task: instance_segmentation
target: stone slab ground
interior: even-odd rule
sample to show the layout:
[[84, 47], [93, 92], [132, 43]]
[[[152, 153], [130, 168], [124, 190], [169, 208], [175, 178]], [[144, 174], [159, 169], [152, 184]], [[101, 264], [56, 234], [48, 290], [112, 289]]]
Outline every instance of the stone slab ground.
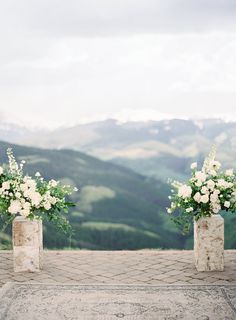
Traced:
[[127, 320], [221, 320], [235, 320], [236, 316], [236, 285], [227, 285], [223, 286], [209, 285], [161, 285], [157, 286], [147, 285], [97, 285], [45, 284], [7, 283], [0, 291], [0, 320], [24, 320], [28, 319], [41, 320], [116, 320], [121, 318]]
[[212, 285], [219, 285], [236, 284], [236, 250], [225, 250], [225, 269], [221, 272], [199, 272], [195, 269], [193, 255], [193, 251], [165, 251], [159, 250], [125, 251], [88, 251], [84, 250], [70, 251], [50, 251], [44, 250], [44, 263], [43, 270], [39, 273], [13, 273], [12, 251], [0, 251], [0, 287], [9, 282], [21, 282], [63, 284], [105, 284], [164, 285], [168, 284], [183, 285], [187, 284]]

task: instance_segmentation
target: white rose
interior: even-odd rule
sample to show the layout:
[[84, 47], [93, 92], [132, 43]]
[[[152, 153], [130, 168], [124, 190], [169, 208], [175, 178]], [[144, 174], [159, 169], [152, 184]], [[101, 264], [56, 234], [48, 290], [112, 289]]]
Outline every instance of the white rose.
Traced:
[[26, 209], [30, 209], [31, 208], [31, 204], [29, 202], [25, 202], [23, 205], [23, 208]]
[[44, 205], [45, 210], [50, 210], [51, 209], [51, 205], [50, 202], [46, 202]]
[[207, 195], [203, 195], [202, 197], [201, 195], [201, 200], [199, 200], [203, 203], [207, 203], [209, 200], [209, 196]]
[[219, 171], [218, 170], [220, 169], [221, 165], [222, 164], [218, 161], [214, 160], [209, 164], [212, 166], [213, 170]]
[[27, 208], [22, 210], [21, 209], [20, 214], [21, 216], [26, 217], [30, 214], [30, 210]]
[[201, 193], [204, 194], [208, 194], [209, 192], [207, 187], [205, 186], [204, 185], [201, 189]]
[[198, 181], [194, 184], [198, 187], [201, 187], [202, 186], [202, 182], [200, 180], [196, 180]]
[[186, 211], [187, 212], [189, 213], [193, 211], [193, 208], [191, 207], [189, 208], [187, 208]]
[[229, 201], [225, 201], [224, 203], [224, 207], [229, 208], [231, 204], [230, 203]]
[[192, 163], [190, 168], [192, 169], [192, 170], [197, 168], [197, 162], [193, 162], [195, 163]]
[[28, 190], [28, 188], [27, 184], [23, 183], [25, 184], [20, 184], [20, 188], [22, 192], [23, 190], [23, 192], [27, 190]]
[[234, 173], [233, 169], [228, 169], [228, 171], [227, 169], [225, 173], [227, 177], [228, 175], [230, 177], [234, 175]]
[[218, 195], [213, 193], [213, 194], [210, 195], [210, 199], [212, 203], [218, 203], [219, 201]]
[[192, 193], [192, 189], [191, 187], [186, 185], [182, 185], [179, 189], [178, 192], [178, 196], [183, 198], [185, 199], [190, 197]]
[[3, 169], [0, 165], [0, 175], [2, 175], [4, 170]]
[[215, 214], [216, 214], [221, 210], [221, 206], [218, 204], [216, 205], [214, 205], [212, 209]]
[[8, 181], [6, 181], [2, 183], [2, 189], [5, 190], [9, 190], [10, 188], [10, 182]]
[[215, 182], [212, 180], [208, 180], [207, 183], [207, 187], [211, 190], [213, 190], [215, 186]]
[[15, 195], [16, 198], [20, 198], [21, 197], [21, 193], [20, 192], [16, 192]]
[[30, 189], [34, 189], [32, 190], [36, 189], [36, 182], [33, 180], [28, 180], [26, 183]]
[[29, 194], [29, 197], [31, 200], [32, 205], [37, 206], [35, 207], [39, 206], [39, 205], [42, 200], [42, 196], [37, 192], [33, 192]]
[[12, 214], [16, 214], [20, 212], [22, 208], [21, 203], [19, 200], [12, 200], [8, 209], [8, 212]]
[[201, 195], [198, 191], [194, 196], [195, 197], [193, 197], [196, 202], [199, 203], [200, 203], [201, 199]]
[[225, 181], [224, 179], [219, 179], [217, 183], [217, 186], [221, 188], [226, 188], [224, 189], [229, 188], [233, 187], [233, 183]]
[[56, 204], [57, 200], [55, 197], [50, 197], [50, 199], [49, 200], [52, 205]]
[[205, 182], [206, 178], [206, 174], [205, 173], [201, 171], [197, 171], [195, 174], [196, 179], [202, 182]]
[[58, 184], [58, 182], [52, 179], [51, 181], [50, 179], [50, 184], [52, 187], [56, 187]]

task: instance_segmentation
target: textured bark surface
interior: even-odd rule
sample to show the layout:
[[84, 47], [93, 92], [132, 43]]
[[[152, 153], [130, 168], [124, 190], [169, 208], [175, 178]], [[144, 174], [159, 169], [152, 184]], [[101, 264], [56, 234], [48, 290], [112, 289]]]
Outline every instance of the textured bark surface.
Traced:
[[213, 215], [212, 217], [206, 218], [202, 218], [194, 222], [194, 246], [195, 264], [198, 271], [224, 271], [224, 219], [219, 215]]
[[35, 220], [33, 221], [28, 220], [21, 217], [17, 217], [13, 222], [13, 256], [14, 272], [26, 272], [24, 271], [32, 272], [39, 272], [42, 267], [42, 254], [43, 250], [42, 237], [42, 221]]

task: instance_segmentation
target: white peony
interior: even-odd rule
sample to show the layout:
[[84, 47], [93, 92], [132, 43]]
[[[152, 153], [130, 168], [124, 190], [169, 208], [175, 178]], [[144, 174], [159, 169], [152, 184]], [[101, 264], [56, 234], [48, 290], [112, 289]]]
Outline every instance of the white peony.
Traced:
[[190, 197], [192, 193], [192, 189], [191, 187], [186, 185], [182, 185], [179, 189], [178, 192], [178, 196], [183, 198], [185, 199]]
[[22, 208], [21, 203], [19, 200], [12, 200], [8, 209], [8, 212], [12, 214], [16, 214], [20, 212]]
[[201, 200], [199, 200], [203, 203], [207, 203], [209, 200], [209, 195], [203, 195], [202, 197], [201, 195]]
[[228, 171], [227, 169], [225, 173], [227, 177], [228, 175], [230, 177], [234, 175], [234, 170], [232, 169], [228, 169]]
[[229, 208], [230, 206], [230, 202], [229, 201], [225, 201], [224, 203], [224, 207]]
[[199, 203], [200, 203], [201, 199], [201, 195], [198, 191], [194, 196], [195, 197], [193, 197], [196, 202]]
[[192, 170], [197, 168], [197, 162], [195, 162], [191, 164], [191, 168]]
[[195, 174], [196, 179], [202, 182], [205, 182], [206, 178], [206, 174], [205, 173], [201, 171], [197, 171]]

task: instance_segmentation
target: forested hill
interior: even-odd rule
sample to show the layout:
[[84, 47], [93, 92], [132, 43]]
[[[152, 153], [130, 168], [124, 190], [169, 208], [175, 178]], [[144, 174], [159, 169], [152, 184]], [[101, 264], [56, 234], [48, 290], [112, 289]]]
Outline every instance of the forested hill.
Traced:
[[[65, 150], [50, 150], [20, 146], [0, 142], [0, 163], [7, 161], [6, 152], [7, 147], [12, 147], [18, 160], [26, 160], [25, 171], [32, 175], [38, 170], [46, 179], [55, 178], [79, 187], [80, 191], [73, 196], [73, 201], [79, 202], [77, 207], [70, 212], [69, 217], [76, 234], [72, 240], [72, 246], [80, 248], [103, 249], [129, 249], [152, 248], [180, 248], [185, 246], [185, 240], [169, 221], [169, 217], [164, 213], [167, 202], [168, 186], [163, 183], [149, 180], [143, 176], [121, 166], [100, 160], [77, 151]], [[44, 229], [45, 246], [53, 248], [61, 248], [69, 246], [69, 241], [66, 237], [47, 225]], [[6, 243], [7, 239], [4, 235], [2, 243]]]

